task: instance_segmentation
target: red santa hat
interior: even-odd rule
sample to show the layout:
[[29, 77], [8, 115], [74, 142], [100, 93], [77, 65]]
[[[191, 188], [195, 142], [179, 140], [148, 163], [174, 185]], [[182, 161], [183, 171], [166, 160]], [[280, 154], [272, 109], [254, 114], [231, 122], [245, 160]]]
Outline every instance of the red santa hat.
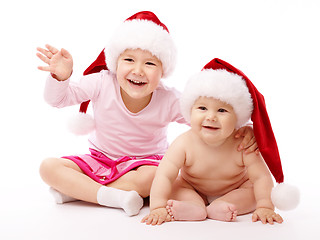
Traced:
[[194, 103], [200, 96], [213, 97], [229, 104], [232, 106], [237, 116], [237, 123], [236, 127], [239, 128], [251, 119], [253, 124], [253, 129], [259, 149], [271, 173], [279, 184], [273, 190], [271, 195], [274, 205], [281, 210], [289, 210], [295, 208], [299, 202], [299, 192], [297, 188], [293, 186], [284, 183], [284, 177], [281, 162], [277, 145], [266, 108], [264, 97], [255, 87], [245, 74], [225, 61], [215, 58], [203, 67], [202, 71], [192, 76], [186, 85], [180, 101], [181, 111], [186, 120], [190, 120], [191, 109]]
[[[135, 14], [124, 21], [116, 30], [106, 47], [102, 51], [95, 61], [84, 71], [84, 75], [100, 72], [102, 70], [109, 70], [114, 73], [116, 73], [117, 61], [121, 53], [128, 49], [138, 49], [147, 50], [161, 61], [163, 70], [163, 78], [168, 77], [173, 72], [176, 62], [176, 48], [174, 43], [165, 24], [163, 24], [153, 12], [147, 11], [143, 11]], [[70, 120], [69, 129], [75, 134], [80, 135], [87, 134], [94, 130], [94, 119], [86, 113], [90, 100], [89, 101], [82, 103], [80, 107], [80, 114], [79, 114]]]
[[118, 27], [105, 50], [106, 60], [107, 65], [111, 72], [116, 72], [117, 62], [119, 55], [127, 49], [138, 49], [146, 50], [150, 52], [161, 61], [163, 69], [163, 77], [169, 76], [172, 72], [175, 66], [176, 58], [176, 48], [167, 28], [157, 17], [154, 13], [147, 11], [139, 12], [130, 17]]

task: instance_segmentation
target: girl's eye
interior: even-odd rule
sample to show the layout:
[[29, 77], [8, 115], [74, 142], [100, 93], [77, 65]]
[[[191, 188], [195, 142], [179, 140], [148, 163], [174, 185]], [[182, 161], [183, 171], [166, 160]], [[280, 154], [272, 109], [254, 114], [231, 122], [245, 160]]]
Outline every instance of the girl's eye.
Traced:
[[226, 111], [228, 110], [221, 108], [217, 111], [222, 113], [224, 112], [228, 112]]
[[129, 58], [125, 58], [124, 61], [133, 62], [133, 59]]
[[146, 62], [146, 65], [156, 66], [156, 64], [152, 62]]
[[207, 108], [203, 106], [199, 106], [198, 109], [203, 111], [206, 110], [207, 110]]

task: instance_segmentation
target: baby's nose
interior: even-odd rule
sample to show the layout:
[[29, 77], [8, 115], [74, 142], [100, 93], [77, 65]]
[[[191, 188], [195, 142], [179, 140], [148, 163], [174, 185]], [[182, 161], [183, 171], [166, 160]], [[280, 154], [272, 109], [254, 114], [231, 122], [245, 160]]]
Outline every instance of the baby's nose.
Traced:
[[216, 113], [212, 111], [208, 111], [207, 118], [208, 120], [212, 121], [216, 121], [217, 119]]

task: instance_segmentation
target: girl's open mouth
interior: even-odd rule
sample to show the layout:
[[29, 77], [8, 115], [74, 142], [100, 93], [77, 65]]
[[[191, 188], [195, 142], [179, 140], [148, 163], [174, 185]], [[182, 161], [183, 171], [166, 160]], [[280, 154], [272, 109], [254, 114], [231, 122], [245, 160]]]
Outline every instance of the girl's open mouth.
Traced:
[[127, 79], [130, 83], [137, 86], [141, 86], [146, 84], [146, 82], [137, 81], [135, 80]]

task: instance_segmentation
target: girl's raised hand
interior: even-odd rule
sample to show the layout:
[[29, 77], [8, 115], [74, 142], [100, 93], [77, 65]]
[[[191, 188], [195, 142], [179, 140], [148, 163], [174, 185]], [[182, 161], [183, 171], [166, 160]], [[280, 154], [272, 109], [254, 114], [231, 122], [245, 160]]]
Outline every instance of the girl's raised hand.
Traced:
[[38, 47], [37, 50], [37, 55], [42, 61], [48, 65], [49, 66], [39, 66], [38, 69], [43, 71], [47, 71], [51, 73], [53, 77], [60, 81], [64, 81], [68, 79], [71, 75], [73, 70], [73, 60], [71, 54], [66, 50], [62, 48], [60, 51], [54, 47], [48, 44], [45, 45], [46, 49]]

